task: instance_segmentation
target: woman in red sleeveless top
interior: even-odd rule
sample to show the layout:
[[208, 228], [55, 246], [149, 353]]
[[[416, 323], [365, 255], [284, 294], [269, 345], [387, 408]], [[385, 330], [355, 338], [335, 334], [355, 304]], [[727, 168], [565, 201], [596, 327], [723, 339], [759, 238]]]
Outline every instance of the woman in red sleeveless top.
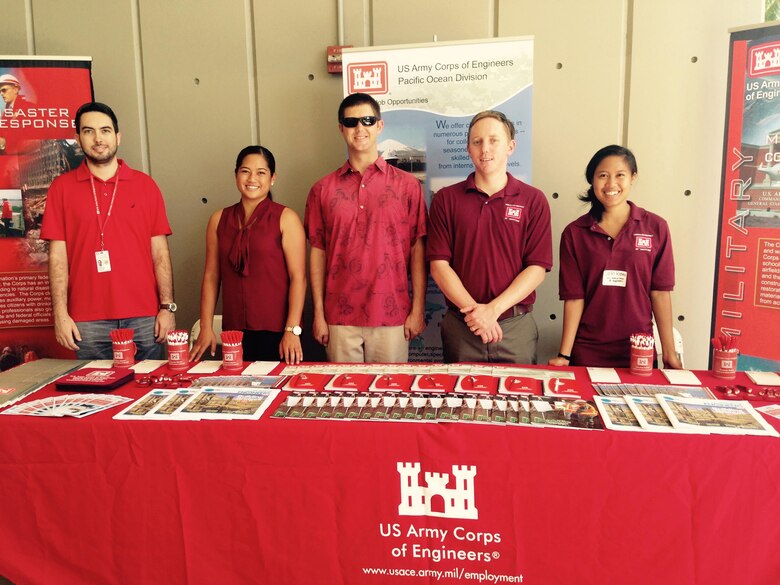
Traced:
[[248, 146], [238, 154], [235, 171], [236, 184], [242, 199], [234, 205], [215, 212], [208, 221], [206, 260], [201, 292], [200, 334], [191, 351], [191, 359], [198, 360], [208, 348], [214, 356], [217, 342], [213, 327], [214, 312], [221, 284], [223, 289], [223, 330], [243, 330], [243, 356], [245, 361], [273, 361], [281, 359], [290, 364], [299, 363], [302, 359], [300, 335], [306, 285], [305, 272], [305, 234], [300, 218], [293, 210], [273, 201], [270, 190], [276, 179], [274, 156], [269, 150], [261, 146]]

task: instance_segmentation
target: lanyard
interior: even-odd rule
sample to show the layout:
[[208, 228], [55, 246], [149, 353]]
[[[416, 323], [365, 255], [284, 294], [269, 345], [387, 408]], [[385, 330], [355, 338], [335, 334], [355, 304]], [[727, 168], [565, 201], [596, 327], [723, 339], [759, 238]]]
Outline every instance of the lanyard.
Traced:
[[93, 175], [90, 172], [90, 180], [94, 201], [96, 208], [97, 219], [100, 232], [100, 239], [101, 251], [104, 251], [104, 232], [110, 218], [113, 205], [117, 191], [119, 182], [118, 171], [115, 177], [116, 181], [107, 213], [105, 223], [102, 219], [95, 187]]

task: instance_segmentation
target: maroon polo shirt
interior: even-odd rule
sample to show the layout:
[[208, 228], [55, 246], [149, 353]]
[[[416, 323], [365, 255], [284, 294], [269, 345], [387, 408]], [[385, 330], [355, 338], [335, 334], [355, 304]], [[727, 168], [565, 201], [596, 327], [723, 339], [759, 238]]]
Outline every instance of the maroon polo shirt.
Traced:
[[[501, 294], [527, 266], [538, 265], [549, 271], [552, 266], [552, 246], [549, 204], [541, 191], [518, 180], [507, 172], [508, 182], [502, 191], [490, 196], [476, 188], [473, 172], [466, 180], [441, 190], [434, 196], [429, 214], [427, 249], [427, 260], [447, 260], [467, 290], [478, 303], [488, 303]], [[533, 305], [537, 293], [533, 292], [521, 301], [521, 305]]]
[[[652, 334], [652, 309], [650, 291], [671, 291], [674, 287], [674, 264], [671, 239], [667, 223], [664, 219], [629, 202], [631, 209], [629, 219], [617, 237], [613, 239], [601, 229], [590, 214], [584, 215], [567, 226], [561, 237], [560, 252], [559, 293], [561, 300], [584, 299], [585, 305], [572, 352], [572, 364], [583, 366], [627, 367], [629, 363], [629, 336], [634, 333]], [[608, 286], [603, 284], [604, 270], [625, 272], [625, 286]]]

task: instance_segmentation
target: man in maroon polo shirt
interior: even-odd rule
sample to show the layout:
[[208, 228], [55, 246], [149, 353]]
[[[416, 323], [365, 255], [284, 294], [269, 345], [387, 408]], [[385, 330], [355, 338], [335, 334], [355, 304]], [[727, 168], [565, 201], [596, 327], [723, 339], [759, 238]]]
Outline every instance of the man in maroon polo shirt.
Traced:
[[549, 205], [541, 191], [518, 180], [507, 172], [507, 160], [515, 149], [514, 126], [501, 112], [487, 111], [477, 114], [471, 121], [468, 134], [468, 152], [476, 170], [466, 180], [441, 190], [433, 197], [428, 226], [427, 257], [431, 264], [431, 274], [447, 298], [449, 308], [441, 324], [441, 330], [445, 362], [485, 362], [536, 363], [537, 327], [531, 314], [536, 289], [552, 266], [552, 243]]
[[[310, 282], [313, 300], [313, 337], [324, 346], [329, 360], [339, 362], [405, 362], [408, 358], [408, 341], [420, 334], [425, 327], [424, 310], [426, 279], [424, 248], [426, 209], [420, 182], [412, 175], [388, 164], [378, 153], [377, 139], [383, 128], [379, 105], [370, 95], [356, 92], [343, 100], [338, 111], [339, 129], [348, 148], [348, 160], [342, 167], [319, 180], [310, 190], [306, 204], [304, 224], [311, 245], [310, 262]], [[411, 279], [412, 299], [408, 293]]]

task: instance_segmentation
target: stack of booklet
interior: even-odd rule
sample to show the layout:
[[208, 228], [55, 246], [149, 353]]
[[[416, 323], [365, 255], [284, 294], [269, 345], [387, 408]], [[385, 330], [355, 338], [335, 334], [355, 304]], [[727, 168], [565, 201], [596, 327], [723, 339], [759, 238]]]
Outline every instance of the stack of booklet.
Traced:
[[67, 395], [60, 395], [18, 404], [5, 410], [1, 414], [53, 417], [60, 417], [67, 416], [81, 418], [95, 413], [130, 401], [130, 398], [101, 394], [69, 394]]
[[396, 391], [374, 392], [333, 392], [309, 391], [291, 391], [270, 416], [276, 419], [303, 420], [349, 420], [415, 422], [454, 422], [508, 425], [523, 425], [581, 429], [604, 429], [595, 403], [581, 399], [546, 396], [515, 395], [445, 391], [440, 393]]

